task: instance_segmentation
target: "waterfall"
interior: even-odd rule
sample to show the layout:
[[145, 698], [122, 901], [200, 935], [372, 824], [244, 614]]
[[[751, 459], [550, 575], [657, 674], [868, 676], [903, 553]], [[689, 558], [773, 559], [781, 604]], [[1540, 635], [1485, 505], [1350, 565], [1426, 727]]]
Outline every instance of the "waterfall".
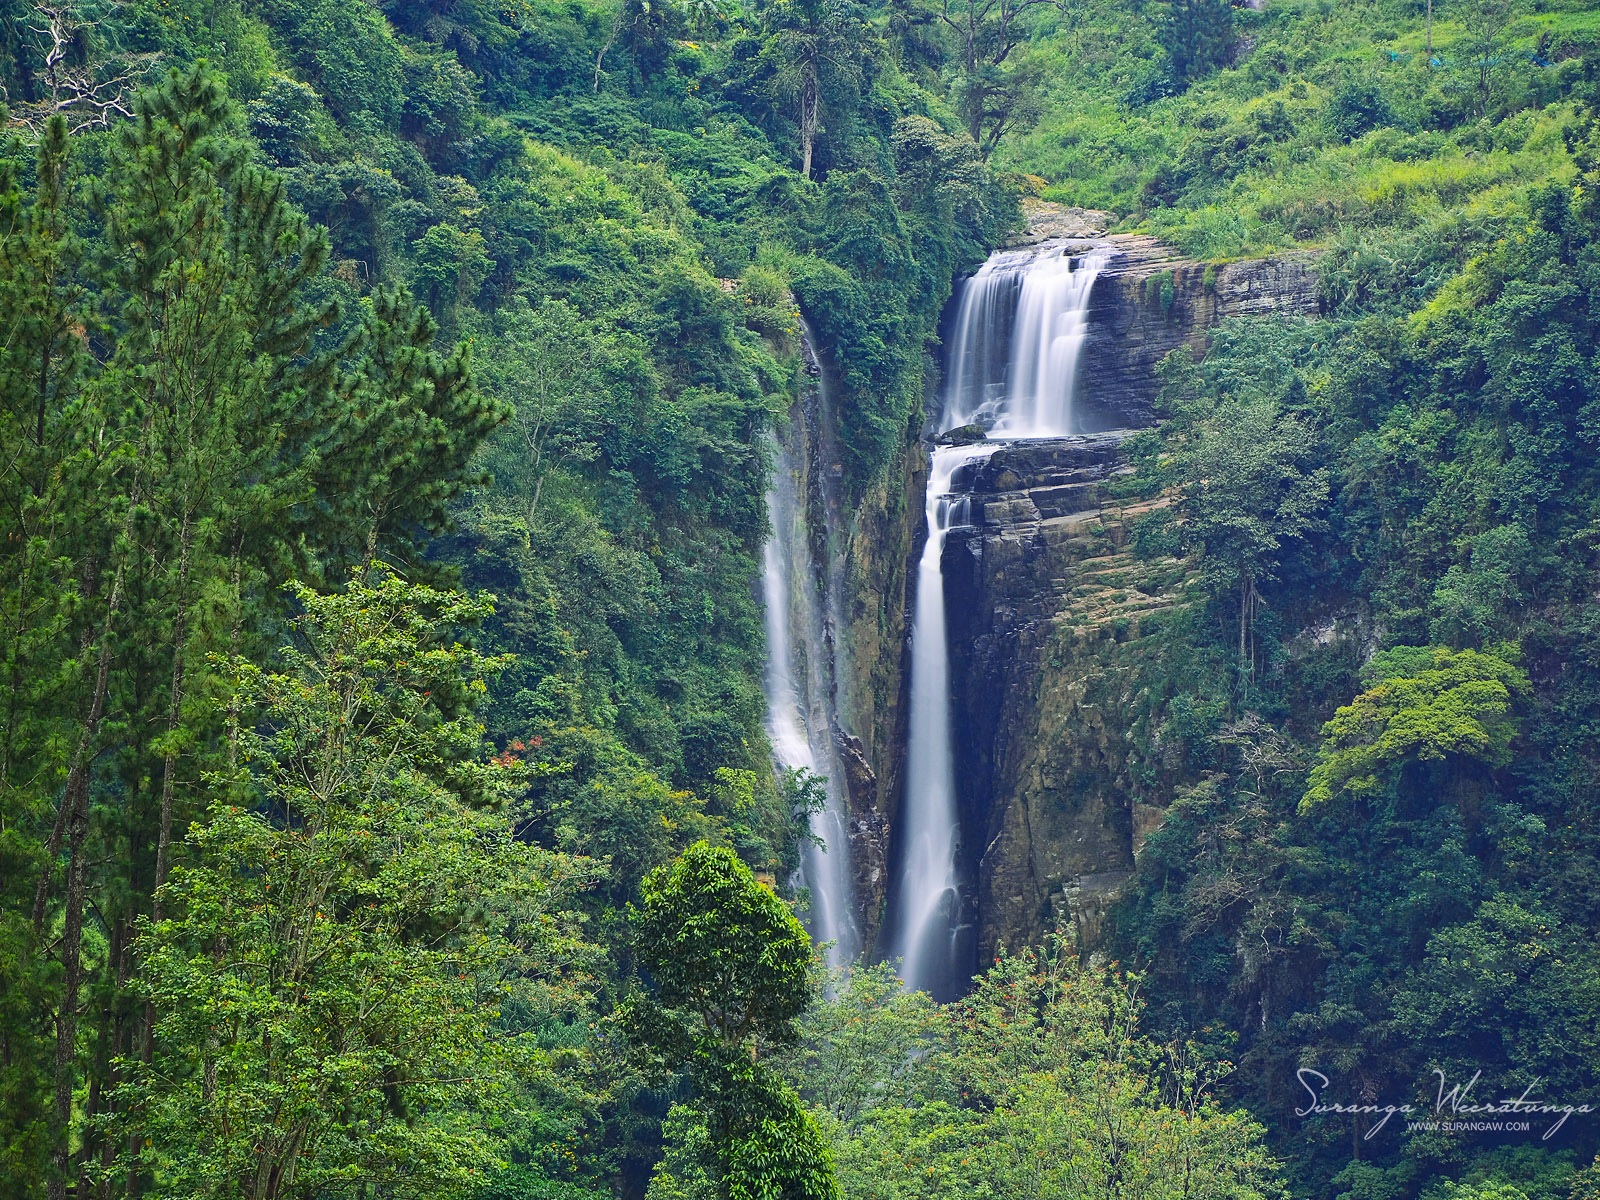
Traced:
[[905, 800], [902, 811], [902, 877], [896, 945], [906, 983], [946, 999], [952, 989], [959, 994], [965, 981], [952, 972], [959, 967], [956, 940], [960, 929], [960, 901], [956, 859], [957, 808], [946, 616], [941, 564], [947, 533], [956, 519], [964, 515], [964, 499], [949, 494], [954, 478], [961, 467], [988, 457], [991, 447], [940, 447], [933, 453], [925, 504], [926, 540], [918, 567], [916, 601], [911, 640], [910, 726]]
[[[925, 502], [927, 539], [919, 562], [911, 643], [910, 709], [905, 791], [897, 839], [900, 874], [889, 925], [907, 984], [946, 999], [963, 992], [972, 964], [964, 962], [955, 733], [942, 561], [949, 529], [968, 522], [968, 498], [957, 490], [963, 468], [989, 457], [993, 444], [933, 449]], [[946, 390], [939, 429], [978, 423], [998, 439], [1052, 438], [1077, 432], [1072, 398], [1078, 361], [1085, 340], [1090, 292], [1110, 253], [1098, 247], [1074, 259], [1065, 243], [1035, 250], [1002, 252], [992, 256], [964, 286], [949, 340]]]
[[977, 422], [997, 437], [1030, 438], [1061, 436], [1076, 432], [1072, 402], [1077, 363], [1086, 337], [1088, 302], [1096, 278], [1111, 257], [1108, 251], [1098, 247], [1074, 257], [1064, 243], [1037, 250], [999, 252], [991, 257], [964, 285], [949, 343], [947, 385], [940, 423], [943, 430]]
[[[823, 778], [825, 806], [811, 816], [810, 832], [818, 843], [803, 847], [801, 881], [811, 894], [811, 907], [807, 923], [815, 940], [835, 943], [828, 956], [831, 966], [847, 966], [860, 952], [848, 832], [849, 808], [845, 773], [834, 741], [837, 727], [837, 689], [834, 653], [838, 632], [831, 615], [837, 572], [828, 560], [836, 539], [826, 527], [814, 539], [807, 513], [819, 512], [826, 526], [834, 506], [818, 473], [808, 470], [808, 426], [803, 405], [797, 405], [786, 431], [774, 448], [773, 479], [766, 499], [772, 527], [763, 550], [763, 595], [768, 654], [764, 683], [768, 707], [768, 732], [778, 769], [805, 769]], [[820, 573], [814, 560], [814, 545], [826, 560]], [[817, 391], [826, 389], [819, 375]], [[825, 405], [825, 393], [814, 398]]]
[[1017, 300], [1011, 342], [1006, 401], [993, 432], [998, 436], [1033, 438], [1060, 436], [1078, 432], [1073, 405], [1077, 364], [1086, 337], [1088, 303], [1093, 284], [1109, 255], [1102, 251], [1093, 252], [1076, 262], [1062, 250], [1040, 255], [1025, 272]]

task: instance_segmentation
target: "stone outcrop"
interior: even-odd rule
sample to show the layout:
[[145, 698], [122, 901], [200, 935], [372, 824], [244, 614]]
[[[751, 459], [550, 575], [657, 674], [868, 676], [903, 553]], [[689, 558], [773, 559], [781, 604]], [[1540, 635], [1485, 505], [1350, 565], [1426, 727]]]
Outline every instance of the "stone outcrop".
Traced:
[[1149, 236], [1112, 234], [1085, 244], [1110, 246], [1113, 257], [1098, 279], [1091, 295], [1087, 337], [1080, 370], [1079, 407], [1087, 428], [1140, 427], [1155, 423], [1156, 367], [1169, 352], [1184, 344], [1203, 354], [1207, 334], [1217, 322], [1233, 317], [1275, 314], [1310, 316], [1319, 312], [1319, 295], [1315, 256], [1305, 251], [1217, 264], [1201, 263], [1181, 257]]
[[1054, 238], [1097, 238], [1104, 234], [1114, 220], [1111, 213], [1062, 205], [1027, 197], [1022, 203], [1023, 212], [1026, 223], [1024, 230], [1007, 239], [1004, 245], [1009, 248], [1030, 245]]

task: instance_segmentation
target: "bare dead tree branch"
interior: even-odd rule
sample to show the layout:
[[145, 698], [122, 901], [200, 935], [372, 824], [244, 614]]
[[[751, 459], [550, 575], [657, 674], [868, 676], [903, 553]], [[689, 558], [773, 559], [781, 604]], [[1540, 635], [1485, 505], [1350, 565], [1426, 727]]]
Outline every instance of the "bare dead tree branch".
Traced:
[[[33, 4], [34, 23], [26, 27], [42, 39], [46, 47], [40, 76], [45, 94], [36, 100], [21, 102], [13, 108], [12, 123], [37, 134], [57, 114], [66, 117], [72, 133], [94, 128], [108, 128], [115, 120], [132, 117], [132, 95], [158, 61], [159, 55], [146, 53], [112, 59], [84, 52], [99, 22], [87, 15], [79, 4], [67, 2]], [[121, 7], [122, 0], [108, 0], [111, 8]]]

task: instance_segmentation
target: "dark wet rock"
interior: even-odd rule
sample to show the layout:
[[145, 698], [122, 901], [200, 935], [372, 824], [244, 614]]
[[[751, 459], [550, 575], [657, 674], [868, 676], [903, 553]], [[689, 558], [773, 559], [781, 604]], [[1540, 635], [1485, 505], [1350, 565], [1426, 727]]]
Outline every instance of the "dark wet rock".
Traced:
[[987, 431], [980, 424], [968, 424], [945, 431], [935, 438], [936, 444], [947, 446], [963, 446], [987, 441], [988, 436]]
[[955, 481], [968, 495], [964, 522], [950, 531], [943, 564], [951, 651], [958, 787], [962, 805], [963, 869], [981, 963], [1000, 945], [1033, 945], [1059, 920], [1067, 920], [1086, 942], [1097, 938], [1105, 913], [1131, 872], [1143, 830], [1128, 798], [1135, 793], [1122, 718], [1133, 706], [1126, 697], [1106, 698], [1128, 678], [1106, 664], [1120, 655], [1135, 653], [1147, 621], [1175, 604], [1182, 565], [1140, 563], [1127, 550], [1131, 521], [1154, 505], [1117, 499], [1106, 486], [1128, 470], [1120, 449], [1130, 431], [1004, 444]]

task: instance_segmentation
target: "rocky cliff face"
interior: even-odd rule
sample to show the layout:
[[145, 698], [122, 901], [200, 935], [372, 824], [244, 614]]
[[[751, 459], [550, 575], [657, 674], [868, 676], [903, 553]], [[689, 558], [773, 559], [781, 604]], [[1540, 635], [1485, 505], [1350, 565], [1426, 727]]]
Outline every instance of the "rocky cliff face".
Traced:
[[1193, 263], [1148, 238], [1101, 233], [1094, 213], [1036, 205], [1029, 240], [1062, 237], [1111, 248], [1114, 254], [1093, 288], [1076, 403], [1091, 436], [1004, 446], [957, 487], [971, 495], [966, 526], [951, 532], [944, 561], [955, 694], [956, 757], [963, 811], [965, 892], [982, 962], [1000, 945], [1034, 945], [1064, 917], [1075, 927], [1081, 944], [1094, 944], [1105, 913], [1132, 871], [1143, 837], [1159, 824], [1176, 781], [1161, 752], [1162, 621], [1184, 594], [1185, 564], [1136, 560], [1128, 550], [1130, 524], [1145, 508], [1122, 505], [1108, 489], [1123, 468], [1120, 447], [1129, 429], [1154, 425], [1158, 362], [1181, 344], [1202, 352], [1210, 328], [1228, 317], [1265, 314], [1314, 315], [1319, 307], [1314, 258], [1300, 253], [1225, 264]]
[[1071, 914], [1084, 938], [1093, 939], [1105, 906], [1131, 871], [1138, 837], [1150, 816], [1133, 805], [1131, 714], [1137, 708], [1125, 659], [1153, 618], [1176, 603], [1181, 563], [1136, 563], [1126, 551], [1129, 523], [1149, 505], [1126, 506], [1108, 494], [1106, 485], [1123, 472], [1120, 432], [1003, 447], [960, 485], [971, 492], [967, 526], [952, 531], [946, 548], [945, 573], [955, 687], [956, 757], [967, 843], [963, 848], [969, 910], [984, 961], [999, 944], [1035, 944], [1063, 912]]
[[1207, 332], [1218, 322], [1231, 317], [1269, 314], [1314, 315], [1318, 310], [1318, 284], [1313, 255], [1300, 253], [1208, 265], [1177, 257], [1154, 239], [1130, 235], [1111, 235], [1099, 240], [1114, 247], [1114, 257], [1097, 281], [1091, 296], [1088, 331], [1080, 377], [1080, 409], [1088, 415], [1087, 428], [1144, 427], [1155, 423], [1156, 367], [1167, 353], [1185, 343], [1202, 353]]
[[845, 554], [844, 669], [845, 693], [841, 720], [847, 727], [839, 744], [848, 771], [852, 813], [852, 853], [861, 910], [864, 945], [874, 946], [882, 920], [888, 877], [889, 832], [894, 803], [898, 800], [908, 713], [906, 695], [909, 567], [920, 553], [927, 460], [920, 452], [907, 452], [895, 470], [868, 491], [849, 518], [849, 536]]
[[[1123, 468], [1119, 448], [1129, 429], [1155, 423], [1156, 364], [1179, 344], [1202, 350], [1210, 327], [1226, 317], [1273, 312], [1310, 315], [1318, 310], [1314, 261], [1304, 254], [1210, 266], [1184, 259], [1149, 238], [1104, 233], [1104, 213], [1035, 204], [1022, 243], [1062, 237], [1113, 248], [1113, 258], [1094, 285], [1078, 394], [1092, 436], [1004, 446], [959, 486], [972, 494], [967, 526], [952, 531], [945, 552], [963, 831], [962, 867], [980, 955], [1036, 942], [1066, 914], [1091, 943], [1148, 830], [1160, 821], [1163, 787], [1158, 745], [1141, 689], [1160, 642], [1151, 633], [1182, 592], [1183, 564], [1136, 562], [1127, 550], [1130, 522], [1144, 509], [1120, 504], [1107, 489]], [[891, 825], [901, 800], [906, 734], [910, 576], [924, 537], [925, 448], [917, 445], [850, 510], [828, 513], [834, 543], [815, 547], [818, 562], [833, 564], [841, 723], [835, 737], [849, 776], [853, 856], [866, 945], [873, 948], [883, 918]], [[806, 417], [814, 423], [812, 471], [832, 477], [843, 473], [823, 388]]]

